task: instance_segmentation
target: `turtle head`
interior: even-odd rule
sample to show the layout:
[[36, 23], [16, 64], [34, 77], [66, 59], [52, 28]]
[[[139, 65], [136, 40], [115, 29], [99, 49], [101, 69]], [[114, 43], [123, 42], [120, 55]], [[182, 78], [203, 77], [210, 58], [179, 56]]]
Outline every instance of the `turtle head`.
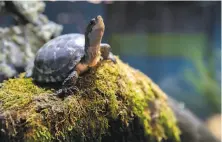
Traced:
[[96, 46], [100, 45], [102, 38], [104, 33], [105, 27], [103, 20], [103, 19], [99, 14], [98, 16], [90, 20], [89, 24], [87, 25], [85, 33], [86, 43], [85, 45], [88, 47], [91, 46]]

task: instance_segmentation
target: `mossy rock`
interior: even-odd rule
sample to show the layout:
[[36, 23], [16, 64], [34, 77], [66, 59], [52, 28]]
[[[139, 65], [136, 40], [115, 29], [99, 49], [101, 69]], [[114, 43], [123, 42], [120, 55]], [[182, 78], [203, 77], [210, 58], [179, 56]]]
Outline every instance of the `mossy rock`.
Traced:
[[90, 70], [79, 78], [74, 94], [63, 98], [60, 98], [53, 95], [55, 89], [41, 87], [33, 83], [31, 79], [25, 79], [22, 74], [19, 78], [6, 80], [1, 86], [0, 93], [0, 113], [3, 119], [1, 127], [0, 142], [4, 138], [5, 140], [16, 141], [20, 140], [33, 142], [34, 141], [86, 141], [159, 141], [169, 139], [176, 142], [180, 141], [180, 131], [176, 124], [176, 120], [173, 113], [167, 104], [167, 96], [163, 93], [159, 93], [160, 90], [149, 78], [139, 71], [132, 68], [117, 58], [118, 63], [114, 64], [110, 61], [103, 61], [96, 67]]

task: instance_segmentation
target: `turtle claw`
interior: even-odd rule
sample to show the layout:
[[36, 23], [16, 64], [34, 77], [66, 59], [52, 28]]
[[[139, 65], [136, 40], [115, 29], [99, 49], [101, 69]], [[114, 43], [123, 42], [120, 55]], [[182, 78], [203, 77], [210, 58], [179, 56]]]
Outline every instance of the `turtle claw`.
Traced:
[[111, 60], [115, 65], [117, 63], [116, 59], [112, 53], [110, 52], [108, 57], [105, 59], [101, 56], [100, 59], [100, 61], [107, 60]]
[[59, 96], [64, 92], [63, 89], [58, 89], [60, 90], [56, 91], [54, 95], [57, 96]]
[[75, 85], [78, 78], [78, 74], [77, 71], [74, 70], [67, 78], [63, 81], [62, 86], [70, 86]]
[[56, 96], [63, 97], [70, 95], [76, 92], [77, 90], [78, 92], [78, 88], [77, 88], [73, 86], [71, 87], [59, 89], [60, 90], [56, 91], [54, 95]]
[[108, 58], [110, 60], [115, 64], [117, 63], [117, 61], [113, 54], [111, 53], [113, 52], [110, 52]]

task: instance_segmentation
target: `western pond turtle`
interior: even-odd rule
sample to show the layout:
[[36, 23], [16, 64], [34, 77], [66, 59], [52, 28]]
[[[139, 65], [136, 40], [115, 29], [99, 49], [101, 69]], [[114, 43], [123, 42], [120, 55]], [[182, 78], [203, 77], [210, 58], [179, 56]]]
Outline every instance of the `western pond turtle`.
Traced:
[[34, 81], [44, 83], [62, 82], [63, 88], [59, 90], [57, 94], [68, 90], [72, 90], [80, 74], [86, 71], [91, 67], [95, 67], [100, 60], [110, 60], [116, 63], [116, 60], [114, 56], [110, 51], [110, 45], [105, 43], [101, 43], [103, 35], [105, 30], [105, 26], [103, 20], [103, 19], [100, 15], [90, 20], [90, 21], [86, 28], [85, 35], [77, 33], [61, 35], [51, 40], [42, 46], [38, 51], [35, 58], [34, 65], [30, 70], [26, 72], [26, 77], [32, 77]]

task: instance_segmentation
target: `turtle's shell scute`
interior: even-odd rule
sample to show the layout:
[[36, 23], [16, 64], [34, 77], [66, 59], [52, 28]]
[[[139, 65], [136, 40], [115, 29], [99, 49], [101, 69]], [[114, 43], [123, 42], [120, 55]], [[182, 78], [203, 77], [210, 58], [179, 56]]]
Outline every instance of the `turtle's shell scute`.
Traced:
[[63, 81], [75, 67], [80, 61], [84, 55], [85, 54], [84, 49], [85, 40], [84, 35], [80, 34], [66, 34], [68, 35], [63, 35], [56, 38], [52, 40], [47, 43], [41, 48], [39, 50], [36, 55], [33, 71], [33, 75], [32, 76], [34, 80], [41, 82], [54, 82]]

